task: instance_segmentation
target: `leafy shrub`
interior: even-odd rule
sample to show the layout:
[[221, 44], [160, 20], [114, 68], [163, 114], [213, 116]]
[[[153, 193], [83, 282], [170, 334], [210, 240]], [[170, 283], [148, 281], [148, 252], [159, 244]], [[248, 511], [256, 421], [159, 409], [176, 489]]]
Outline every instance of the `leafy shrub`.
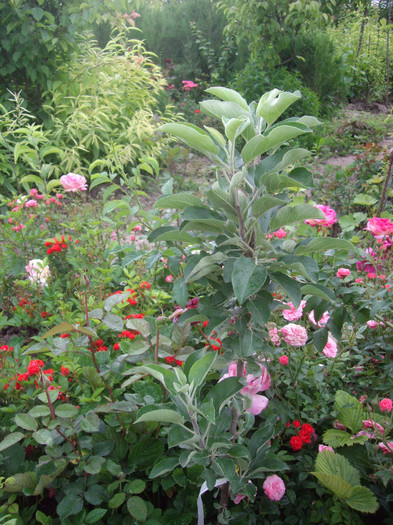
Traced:
[[293, 116], [299, 113], [311, 114], [318, 116], [320, 112], [320, 102], [317, 94], [307, 87], [304, 87], [299, 73], [289, 71], [283, 67], [276, 69], [272, 69], [267, 73], [257, 61], [250, 60], [242, 71], [237, 74], [231, 84], [232, 87], [240, 92], [245, 97], [251, 100], [257, 98], [259, 92], [271, 89], [275, 87], [282, 90], [288, 91], [299, 90], [303, 97], [297, 101], [295, 105], [288, 110], [288, 116]]
[[152, 63], [150, 55], [146, 53], [141, 41], [129, 38], [129, 29], [116, 35], [102, 50], [89, 37], [85, 40], [78, 53], [58, 71], [58, 79], [47, 96], [45, 125], [49, 129], [52, 141], [64, 151], [59, 168], [64, 172], [81, 172], [86, 173], [93, 162], [111, 172], [117, 172], [122, 175], [130, 170], [141, 156], [159, 155], [161, 145], [154, 136], [158, 122], [168, 116], [160, 113], [159, 103], [162, 98], [164, 81], [157, 66]]

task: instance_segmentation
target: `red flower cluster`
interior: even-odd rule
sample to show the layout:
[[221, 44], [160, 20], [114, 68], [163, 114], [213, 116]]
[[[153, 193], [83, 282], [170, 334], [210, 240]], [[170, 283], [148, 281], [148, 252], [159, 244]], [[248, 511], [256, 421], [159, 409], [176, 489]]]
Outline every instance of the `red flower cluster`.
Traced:
[[7, 345], [3, 345], [0, 347], [0, 351], [12, 352], [13, 351], [13, 347], [11, 347]]
[[107, 346], [105, 346], [103, 340], [99, 339], [93, 341], [92, 346], [93, 348], [89, 348], [90, 351], [93, 351], [94, 348], [94, 352], [107, 351]]
[[130, 314], [125, 317], [125, 320], [132, 319], [142, 319], [144, 318], [144, 314]]
[[209, 345], [211, 349], [215, 351], [221, 351], [222, 349], [222, 343], [220, 339], [221, 338], [215, 337], [212, 336], [217, 335], [215, 331], [214, 331], [212, 335], [211, 337], [210, 335], [209, 341], [211, 340], [213, 343], [206, 344], [205, 347], [209, 347]]
[[165, 360], [168, 364], [172, 364], [174, 363], [178, 366], [182, 366], [183, 362], [184, 361], [178, 360], [174, 357], [176, 356], [167, 356], [165, 359]]
[[68, 236], [68, 240], [66, 242], [64, 234], [59, 241], [56, 237], [51, 240], [45, 242], [45, 246], [48, 248], [47, 253], [47, 254], [51, 254], [54, 252], [60, 252], [67, 249], [67, 242], [71, 241], [72, 240], [71, 236]]
[[151, 284], [145, 281], [143, 281], [140, 286], [140, 289], [146, 289], [150, 290], [151, 288]]
[[[298, 435], [291, 437], [290, 441], [290, 445], [294, 451], [300, 450], [303, 446], [303, 445], [311, 443], [312, 439], [312, 435], [314, 434], [314, 430], [312, 426], [307, 423], [301, 424], [301, 421], [296, 420], [292, 423], [295, 428], [300, 429], [298, 432]], [[291, 423], [287, 423], [287, 427], [289, 427]]]
[[127, 338], [131, 340], [134, 340], [137, 334], [138, 336], [139, 334], [139, 332], [127, 330], [123, 330], [118, 336], [120, 338]]

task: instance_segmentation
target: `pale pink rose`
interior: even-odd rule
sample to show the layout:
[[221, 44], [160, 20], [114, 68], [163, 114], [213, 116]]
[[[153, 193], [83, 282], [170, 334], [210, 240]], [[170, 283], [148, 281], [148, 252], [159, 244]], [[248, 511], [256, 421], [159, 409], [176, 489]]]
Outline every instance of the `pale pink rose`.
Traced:
[[[239, 504], [246, 496], [242, 494], [237, 494], [233, 500], [235, 504]], [[250, 480], [247, 482], [250, 484], [253, 482]], [[257, 491], [255, 489], [255, 496]]]
[[165, 279], [165, 281], [169, 283], [173, 281], [174, 279], [175, 278], [171, 275], [168, 275]]
[[306, 329], [302, 326], [290, 323], [282, 328], [281, 331], [282, 336], [285, 342], [291, 346], [303, 346], [306, 344], [308, 337]]
[[393, 223], [387, 218], [382, 218], [374, 217], [376, 218], [369, 219], [365, 230], [370, 231], [372, 235], [378, 239], [388, 235], [393, 235]]
[[278, 501], [284, 496], [285, 492], [285, 485], [282, 479], [278, 476], [274, 474], [267, 477], [263, 484], [263, 488], [265, 493], [270, 500], [274, 501]]
[[327, 446], [320, 444], [318, 448], [318, 452], [329, 451], [334, 452], [334, 449], [332, 447], [328, 446]]
[[276, 326], [269, 326], [268, 331], [271, 342], [276, 346], [279, 346], [281, 343], [281, 339], [279, 335], [278, 330]]
[[385, 324], [381, 321], [369, 320], [366, 324], [370, 329], [374, 330], [379, 326], [385, 326]]
[[44, 197], [45, 196], [41, 194], [37, 194], [36, 196], [37, 200], [42, 200]]
[[29, 200], [25, 203], [25, 207], [29, 208], [32, 207], [36, 207], [38, 205], [36, 200], [32, 199], [30, 200]]
[[300, 319], [302, 317], [303, 313], [303, 309], [306, 305], [306, 301], [301, 301], [301, 303], [297, 309], [296, 310], [292, 302], [285, 304], [291, 308], [289, 309], [282, 310], [282, 314], [284, 318], [288, 321], [296, 321]]
[[337, 272], [337, 277], [339, 277], [341, 279], [351, 275], [351, 271], [348, 269], [344, 268], [340, 268]]
[[281, 228], [275, 232], [273, 232], [274, 237], [281, 238], [283, 238], [287, 236], [289, 234], [282, 228]]
[[246, 410], [250, 412], [254, 415], [259, 415], [267, 406], [269, 401], [268, 398], [262, 395], [255, 394], [251, 396], [252, 404], [250, 408]]
[[393, 407], [393, 403], [391, 399], [387, 398], [383, 398], [379, 403], [379, 406], [382, 412], [383, 411], [388, 411], [389, 413], [391, 412]]
[[87, 184], [86, 179], [84, 176], [77, 174], [70, 173], [60, 177], [60, 182], [66, 192], [70, 192], [85, 191], [87, 190]]
[[33, 187], [30, 191], [30, 195], [33, 197], [37, 196], [38, 192], [38, 190], [34, 188]]
[[330, 335], [329, 333], [327, 342], [322, 352], [326, 357], [331, 358], [335, 358], [337, 354], [337, 344], [331, 334]]
[[28, 273], [29, 279], [32, 283], [37, 283], [43, 286], [47, 286], [47, 281], [50, 276], [49, 266], [45, 265], [43, 261], [39, 259], [34, 259], [29, 261], [28, 265], [25, 268], [26, 272]]
[[142, 229], [143, 228], [139, 225], [137, 225], [131, 229], [134, 231], [141, 231]]
[[387, 442], [387, 446], [383, 443], [382, 442], [378, 443], [378, 447], [382, 450], [384, 454], [388, 454], [386, 453], [392, 454], [393, 452], [393, 441]]
[[305, 223], [310, 225], [313, 226], [330, 227], [335, 223], [337, 222], [336, 212], [332, 209], [327, 206], [323, 205], [315, 205], [313, 206], [319, 209], [325, 214], [326, 218], [324, 219], [308, 219], [304, 221]]
[[357, 283], [363, 283], [363, 279], [362, 278], [358, 278], [354, 281]]
[[327, 311], [325, 312], [324, 313], [321, 318], [317, 323], [315, 319], [314, 310], [309, 313], [308, 317], [311, 323], [315, 326], [321, 327], [325, 326], [328, 322], [330, 317], [328, 312]]

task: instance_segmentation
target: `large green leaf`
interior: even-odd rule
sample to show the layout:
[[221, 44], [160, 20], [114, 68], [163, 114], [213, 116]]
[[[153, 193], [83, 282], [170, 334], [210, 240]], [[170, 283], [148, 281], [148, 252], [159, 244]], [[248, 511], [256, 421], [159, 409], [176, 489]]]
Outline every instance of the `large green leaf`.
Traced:
[[270, 226], [270, 231], [275, 231], [282, 227], [301, 221], [308, 219], [321, 219], [325, 218], [325, 214], [317, 208], [311, 205], [305, 204], [294, 206], [285, 206], [279, 209], [276, 216], [271, 219]]
[[37, 420], [36, 422], [35, 418], [28, 414], [24, 414], [23, 413], [19, 414], [16, 414], [15, 418], [15, 422], [17, 425], [25, 430], [34, 431], [36, 431], [38, 427]]
[[353, 493], [353, 487], [344, 480], [339, 476], [320, 472], [311, 472], [320, 482], [324, 486], [338, 496], [344, 499], [350, 497]]
[[257, 107], [256, 112], [258, 118], [263, 117], [267, 123], [269, 125], [273, 124], [288, 107], [297, 100], [301, 98], [301, 95], [299, 91], [293, 93], [281, 91], [277, 89], [274, 89], [269, 92], [265, 93], [260, 99]]
[[167, 409], [160, 409], [156, 410], [152, 410], [141, 415], [134, 423], [147, 422], [161, 422], [179, 424], [183, 424], [184, 420], [183, 416], [177, 412], [173, 410]]
[[249, 110], [241, 107], [237, 102], [228, 101], [207, 100], [200, 102], [200, 107], [202, 112], [216, 119], [220, 120], [224, 117], [230, 119], [249, 115]]
[[219, 151], [218, 147], [215, 143], [205, 131], [191, 124], [181, 123], [168, 123], [159, 127], [158, 130], [171, 134], [181, 141], [205, 155], [210, 156], [210, 154], [217, 155]]
[[323, 441], [328, 445], [333, 447], [352, 446], [356, 444], [364, 444], [368, 439], [366, 435], [361, 435], [355, 438], [347, 432], [335, 429], [328, 429], [323, 435]]
[[221, 100], [226, 101], [233, 102], [237, 104], [245, 110], [248, 111], [248, 106], [246, 100], [237, 92], [235, 90], [224, 87], [211, 87], [207, 89], [206, 88], [206, 92], [221, 99]]
[[264, 183], [268, 192], [273, 193], [277, 193], [286, 188], [301, 188], [305, 189], [313, 187], [313, 180], [312, 173], [304, 168], [297, 168], [288, 173], [275, 173], [277, 172], [270, 173], [261, 177], [260, 182], [262, 184]]
[[142, 523], [146, 521], [148, 513], [148, 509], [146, 504], [144, 500], [138, 496], [131, 496], [127, 501], [127, 509], [131, 516], [137, 521]]
[[342, 250], [346, 251], [357, 252], [357, 248], [350, 242], [346, 240], [342, 239], [326, 237], [319, 237], [313, 239], [306, 244], [300, 244], [296, 247], [295, 252], [298, 255], [308, 254], [318, 252], [323, 252], [329, 250]]
[[271, 149], [279, 146], [289, 140], [305, 133], [310, 133], [311, 130], [302, 124], [294, 123], [290, 123], [286, 125], [278, 125], [267, 134], [265, 135], [257, 135], [247, 142], [242, 150], [241, 155], [245, 163], [249, 163], [257, 157], [265, 153]]
[[209, 372], [213, 364], [216, 357], [216, 353], [210, 352], [198, 360], [192, 365], [188, 374], [188, 378], [189, 382], [194, 384], [194, 386], [198, 386], [202, 384], [205, 378]]
[[[215, 253], [215, 254], [203, 257], [196, 265], [187, 276], [186, 279], [188, 283], [199, 280], [203, 277], [208, 275], [212, 272], [218, 269], [217, 264], [224, 262], [227, 258], [227, 256], [220, 252]], [[185, 273], [186, 275], [186, 268]]]
[[280, 272], [272, 272], [270, 275], [273, 280], [279, 284], [289, 297], [293, 303], [296, 308], [300, 305], [302, 294], [301, 289], [299, 285], [296, 280]]
[[288, 167], [297, 163], [304, 158], [311, 155], [310, 151], [300, 148], [282, 148], [272, 155], [266, 157], [260, 162], [256, 169], [256, 179], [262, 177], [272, 172], [278, 173]]
[[277, 206], [281, 206], [286, 204], [286, 201], [277, 198], [270, 195], [266, 195], [256, 200], [252, 206], [252, 213], [255, 218], [258, 218], [264, 214], [269, 210]]
[[362, 422], [364, 418], [364, 412], [363, 407], [359, 400], [355, 397], [350, 395], [343, 391], [337, 391], [335, 397], [335, 403], [334, 407], [337, 413], [337, 416], [341, 423], [355, 433], [362, 429]]
[[153, 208], [158, 209], [165, 209], [170, 208], [179, 209], [183, 209], [187, 207], [192, 206], [201, 208], [205, 208], [206, 206], [202, 201], [190, 193], [179, 193], [175, 195], [170, 195], [161, 197], [154, 203]]
[[361, 512], [372, 513], [376, 512], [378, 508], [378, 502], [375, 496], [369, 488], [360, 486], [357, 486], [353, 488], [351, 496], [345, 500], [348, 505], [354, 509]]
[[239, 304], [242, 305], [246, 299], [260, 290], [266, 279], [267, 275], [267, 271], [265, 267], [258, 265], [251, 259], [243, 256], [236, 260], [233, 269], [231, 279], [234, 292]]
[[316, 472], [339, 476], [341, 478], [352, 487], [360, 485], [360, 475], [358, 470], [352, 466], [348, 460], [344, 456], [328, 450], [324, 450], [318, 454], [315, 464], [315, 468]]
[[221, 381], [214, 386], [208, 393], [204, 401], [212, 400], [215, 407], [218, 412], [220, 412], [229, 400], [241, 390], [243, 386], [239, 381], [238, 377], [230, 377]]
[[12, 446], [17, 443], [23, 439], [24, 439], [25, 435], [20, 432], [13, 432], [15, 433], [8, 434], [0, 443], [0, 452]]
[[154, 478], [158, 476], [162, 476], [168, 472], [172, 472], [176, 466], [180, 464], [178, 458], [165, 458], [157, 463], [153, 468], [149, 475], [150, 479]]

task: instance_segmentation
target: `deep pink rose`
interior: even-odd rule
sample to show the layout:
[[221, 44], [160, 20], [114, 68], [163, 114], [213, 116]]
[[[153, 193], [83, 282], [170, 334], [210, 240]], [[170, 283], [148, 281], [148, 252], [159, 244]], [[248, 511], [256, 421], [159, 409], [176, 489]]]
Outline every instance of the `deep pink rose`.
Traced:
[[306, 329], [302, 326], [291, 323], [282, 328], [281, 331], [282, 336], [285, 342], [291, 346], [303, 346], [306, 344], [308, 337]]
[[380, 218], [376, 217], [368, 220], [367, 226], [364, 230], [370, 231], [373, 236], [377, 238], [381, 238], [387, 235], [393, 234], [393, 223], [387, 218]]
[[324, 219], [308, 219], [304, 221], [307, 225], [308, 224], [312, 226], [330, 227], [337, 222], [336, 212], [332, 209], [327, 206], [323, 205], [315, 205], [313, 206], [319, 209], [325, 214], [326, 218]]
[[85, 191], [87, 190], [87, 186], [86, 179], [84, 176], [77, 174], [70, 173], [60, 177], [60, 182], [66, 192], [70, 192]]
[[279, 359], [279, 363], [284, 366], [287, 366], [289, 362], [288, 356], [284, 355], [281, 355]]
[[344, 268], [340, 268], [337, 272], [337, 277], [339, 277], [341, 279], [351, 275], [351, 271], [348, 269]]
[[269, 475], [265, 480], [263, 484], [263, 488], [265, 493], [270, 500], [274, 501], [278, 501], [284, 496], [285, 492], [285, 485], [283, 481], [279, 476], [275, 475]]
[[337, 354], [337, 346], [336, 342], [331, 335], [329, 333], [327, 342], [322, 352], [326, 357], [331, 358], [335, 358]]
[[320, 320], [319, 318], [318, 324], [315, 319], [314, 310], [313, 311], [312, 310], [308, 316], [308, 317], [311, 323], [315, 326], [322, 327], [326, 325], [329, 320], [330, 317], [328, 312], [326, 310], [322, 316]]
[[379, 406], [382, 411], [388, 411], [389, 413], [391, 412], [393, 407], [393, 403], [391, 399], [387, 398], [385, 398], [380, 401]]

